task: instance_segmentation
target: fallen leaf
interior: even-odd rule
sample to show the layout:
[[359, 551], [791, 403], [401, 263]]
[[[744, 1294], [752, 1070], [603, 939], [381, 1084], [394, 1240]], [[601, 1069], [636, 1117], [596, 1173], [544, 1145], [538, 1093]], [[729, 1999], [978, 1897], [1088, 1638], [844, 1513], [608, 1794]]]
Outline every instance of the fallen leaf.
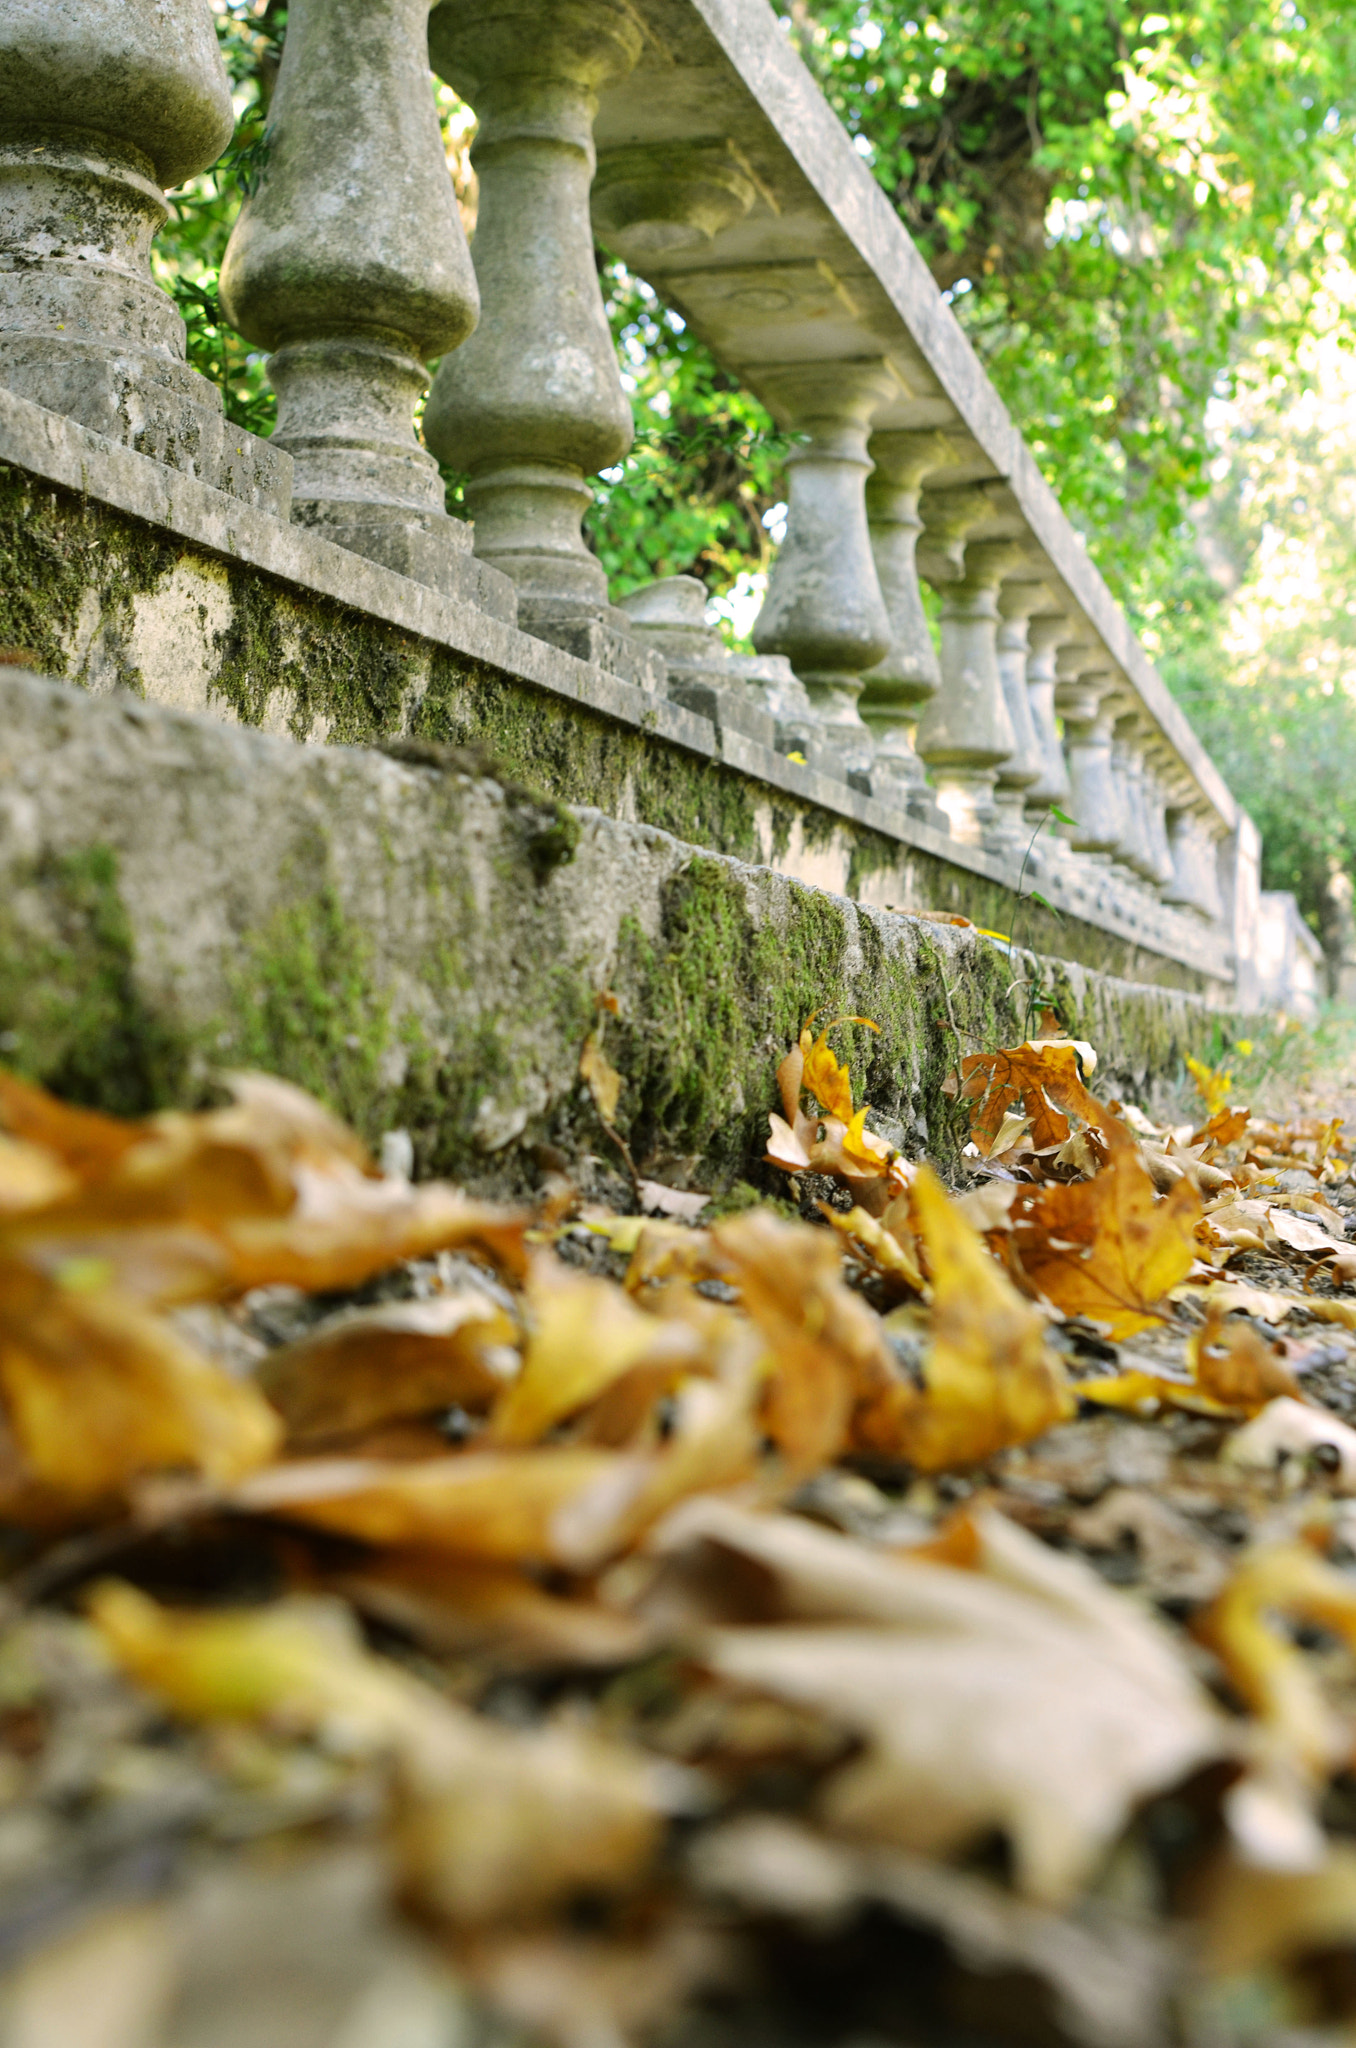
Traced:
[[1274, 1400], [1226, 1442], [1220, 1454], [1224, 1462], [1244, 1469], [1283, 1475], [1290, 1484], [1298, 1486], [1318, 1476], [1338, 1494], [1356, 1494], [1356, 1431], [1326, 1410], [1308, 1406], [1293, 1398], [1281, 1397]]
[[395, 1818], [394, 1841], [404, 1886], [422, 1908], [459, 1925], [533, 1917], [579, 1891], [615, 1886], [630, 1881], [654, 1854], [663, 1818], [657, 1778], [644, 1761], [617, 1745], [564, 1726], [511, 1732], [455, 1706], [413, 1676], [365, 1651], [337, 1611], [280, 1602], [265, 1610], [203, 1614], [169, 1612], [124, 1583], [105, 1582], [89, 1598], [90, 1615], [120, 1666], [177, 1713], [193, 1720], [259, 1720], [315, 1735], [343, 1749], [390, 1753], [399, 1765], [405, 1793]]
[[1316, 1779], [1325, 1777], [1350, 1750], [1351, 1736], [1324, 1698], [1314, 1666], [1278, 1621], [1317, 1623], [1356, 1649], [1356, 1588], [1305, 1544], [1289, 1543], [1262, 1547], [1246, 1555], [1209, 1610], [1197, 1620], [1197, 1631], [1219, 1656], [1237, 1692], [1264, 1723], [1288, 1761]]
[[1205, 1324], [1191, 1334], [1187, 1348], [1188, 1363], [1202, 1392], [1225, 1407], [1248, 1416], [1256, 1415], [1272, 1400], [1279, 1397], [1301, 1398], [1299, 1384], [1279, 1353], [1251, 1324], [1212, 1312]]
[[1161, 1320], [1155, 1308], [1188, 1273], [1195, 1259], [1194, 1231], [1201, 1215], [1200, 1195], [1186, 1179], [1159, 1200], [1133, 1139], [1097, 1105], [1101, 1133], [1109, 1153], [1108, 1163], [1093, 1179], [1021, 1191], [1012, 1207], [1012, 1232], [1001, 1240], [1015, 1278], [1029, 1291], [1070, 1315], [1081, 1314], [1105, 1326], [1113, 1340], [1120, 1340]]
[[1078, 1051], [1072, 1041], [1043, 1041], [964, 1058], [960, 1063], [959, 1098], [969, 1106], [971, 1136], [982, 1156], [990, 1156], [1001, 1133], [1009, 1128], [1009, 1119], [1017, 1115], [1030, 1124], [1030, 1147], [1037, 1153], [1055, 1150], [1072, 1136], [1071, 1114], [1093, 1124], [1103, 1111], [1087, 1090], [1080, 1071]]
[[457, 1405], [470, 1413], [485, 1412], [519, 1368], [513, 1319], [481, 1289], [471, 1287], [425, 1299], [345, 1312], [300, 1341], [274, 1349], [262, 1363], [256, 1381], [285, 1420], [290, 1443], [298, 1445], [357, 1432], [389, 1419], [415, 1417]]
[[586, 1082], [600, 1116], [606, 1125], [615, 1125], [624, 1077], [611, 1065], [595, 1035], [590, 1034], [586, 1039], [580, 1055], [579, 1070], [582, 1079]]
[[1344, 1242], [1338, 1243], [1323, 1229], [1302, 1216], [1293, 1214], [1280, 1207], [1270, 1207], [1267, 1213], [1269, 1225], [1276, 1238], [1284, 1245], [1313, 1257], [1344, 1253], [1349, 1249]]
[[693, 1646], [702, 1663], [725, 1683], [812, 1707], [861, 1738], [865, 1751], [829, 1775], [818, 1800], [819, 1815], [834, 1832], [937, 1856], [954, 1856], [997, 1827], [1012, 1845], [1017, 1887], [1053, 1905], [1069, 1900], [1089, 1877], [1135, 1804], [1228, 1747], [1226, 1732], [1168, 1636], [1074, 1560], [1055, 1554], [989, 1510], [969, 1521], [972, 1570], [900, 1553], [885, 1555], [791, 1517], [757, 1516], [718, 1502], [691, 1501], [656, 1532], [651, 1545], [680, 1571], [718, 1572], [721, 1557], [756, 1568], [765, 1626], [712, 1627]]
[[576, 1271], [541, 1253], [533, 1261], [526, 1289], [528, 1335], [521, 1373], [500, 1393], [485, 1440], [498, 1445], [530, 1444], [542, 1438], [557, 1423], [584, 1408], [626, 1373], [650, 1360], [677, 1371], [701, 1363], [701, 1342], [692, 1330], [677, 1322], [661, 1322], [639, 1310], [617, 1285]]
[[794, 1470], [808, 1472], [833, 1459], [846, 1444], [854, 1408], [897, 1375], [879, 1318], [843, 1283], [840, 1250], [833, 1234], [756, 1211], [720, 1223], [712, 1232], [713, 1245], [728, 1264], [743, 1306], [767, 1344], [762, 1412], [763, 1425]]
[[929, 1473], [980, 1461], [1007, 1446], [1027, 1442], [1075, 1411], [1061, 1365], [1047, 1345], [1045, 1320], [1020, 1297], [972, 1227], [926, 1167], [920, 1167], [911, 1185], [912, 1215], [931, 1282], [931, 1338], [923, 1361], [923, 1390], [898, 1377], [881, 1388], [856, 1419], [855, 1434], [860, 1446], [897, 1456]]

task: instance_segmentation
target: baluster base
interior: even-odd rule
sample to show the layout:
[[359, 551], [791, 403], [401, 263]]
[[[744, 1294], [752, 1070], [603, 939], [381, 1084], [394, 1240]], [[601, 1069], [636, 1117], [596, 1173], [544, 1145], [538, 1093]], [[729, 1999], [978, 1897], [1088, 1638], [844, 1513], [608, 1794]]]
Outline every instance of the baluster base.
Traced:
[[936, 802], [949, 818], [951, 836], [965, 844], [984, 844], [995, 810], [993, 791], [995, 768], [976, 768], [935, 764], [934, 769]]

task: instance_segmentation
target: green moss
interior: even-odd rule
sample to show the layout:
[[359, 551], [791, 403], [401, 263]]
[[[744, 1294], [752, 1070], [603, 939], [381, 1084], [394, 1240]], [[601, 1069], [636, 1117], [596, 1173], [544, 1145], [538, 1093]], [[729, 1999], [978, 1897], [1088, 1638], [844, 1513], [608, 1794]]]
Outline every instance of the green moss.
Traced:
[[[108, 848], [98, 845], [35, 865], [20, 881], [0, 921], [0, 1044], [9, 1065], [69, 1100], [123, 1115], [138, 1115], [183, 1098], [194, 1044], [191, 1035], [146, 1003], [137, 984], [132, 929], [119, 890], [116, 858]], [[15, 895], [31, 895], [38, 916], [21, 926], [14, 914]]]
[[755, 862], [763, 855], [756, 817], [762, 792], [745, 778], [645, 734], [619, 725], [599, 714], [490, 671], [469, 672], [434, 650], [429, 687], [412, 718], [412, 734], [437, 742], [484, 746], [507, 773], [566, 802], [593, 806], [611, 815], [632, 815], [693, 844]]
[[428, 652], [421, 642], [382, 622], [326, 599], [300, 598], [251, 569], [234, 563], [228, 572], [231, 623], [214, 636], [219, 662], [207, 688], [247, 724], [262, 723], [275, 691], [290, 697], [289, 724], [295, 738], [309, 737], [319, 717], [326, 721], [327, 738], [336, 743], [361, 744], [400, 730], [410, 690]]
[[173, 536], [133, 520], [111, 521], [97, 508], [41, 486], [25, 472], [0, 463], [0, 645], [27, 653], [41, 672], [82, 682], [82, 674], [71, 675], [71, 650], [92, 592], [102, 647], [118, 686], [142, 694], [145, 680], [129, 654], [137, 597], [154, 592], [176, 563], [182, 548]]
[[389, 995], [374, 981], [371, 939], [347, 919], [331, 888], [324, 887], [316, 894], [278, 909], [264, 930], [243, 940], [240, 960], [225, 963], [231, 1016], [217, 1039], [222, 1055], [235, 1065], [256, 1066], [293, 1081], [322, 1099], [370, 1137], [386, 1126], [389, 1090], [383, 1066], [392, 1037]]
[[900, 866], [901, 851], [897, 842], [871, 829], [859, 827], [852, 834], [844, 893], [853, 900], [859, 900], [863, 884], [874, 874], [892, 872]]

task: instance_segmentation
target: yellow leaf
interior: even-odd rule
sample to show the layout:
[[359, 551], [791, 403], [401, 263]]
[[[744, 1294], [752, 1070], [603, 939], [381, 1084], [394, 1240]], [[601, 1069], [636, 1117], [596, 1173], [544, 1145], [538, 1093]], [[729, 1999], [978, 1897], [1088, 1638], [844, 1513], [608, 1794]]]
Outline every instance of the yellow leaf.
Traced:
[[880, 1028], [865, 1017], [846, 1016], [834, 1019], [822, 1029], [817, 1039], [811, 1040], [810, 1033], [813, 1017], [807, 1021], [800, 1035], [800, 1050], [804, 1060], [803, 1083], [827, 1114], [849, 1124], [854, 1116], [849, 1069], [839, 1064], [827, 1042], [829, 1033], [843, 1023], [859, 1024], [876, 1033]]
[[591, 1034], [585, 1041], [580, 1057], [579, 1070], [589, 1089], [600, 1116], [605, 1124], [615, 1125], [621, 1089], [625, 1079], [609, 1062], [595, 1035]]
[[661, 1322], [634, 1306], [625, 1292], [614, 1283], [571, 1270], [556, 1260], [540, 1256], [533, 1262], [527, 1289], [529, 1334], [521, 1374], [502, 1393], [492, 1417], [486, 1441], [501, 1445], [524, 1444], [539, 1440], [559, 1421], [587, 1407], [618, 1379], [646, 1361], [658, 1361], [675, 1371], [699, 1363], [701, 1349], [694, 1333], [678, 1322]]
[[927, 1167], [919, 1167], [910, 1187], [914, 1224], [932, 1284], [931, 1340], [923, 1364], [924, 1390], [899, 1382], [858, 1418], [857, 1435], [863, 1446], [892, 1453], [929, 1472], [982, 1460], [1002, 1448], [1030, 1440], [1075, 1411], [1061, 1365], [1047, 1345], [1044, 1320], [1017, 1293], [974, 1230]]
[[293, 1603], [240, 1613], [170, 1613], [126, 1584], [111, 1582], [96, 1588], [89, 1602], [92, 1619], [122, 1669], [175, 1711], [194, 1720], [257, 1720], [330, 1739], [346, 1748], [391, 1753], [400, 1770], [400, 1792], [392, 1840], [404, 1889], [422, 1909], [461, 1926], [537, 1916], [582, 1890], [618, 1887], [635, 1878], [657, 1848], [663, 1818], [658, 1782], [645, 1762], [619, 1746], [565, 1726], [521, 1732], [490, 1723], [447, 1701], [409, 1674], [366, 1653], [337, 1616]]

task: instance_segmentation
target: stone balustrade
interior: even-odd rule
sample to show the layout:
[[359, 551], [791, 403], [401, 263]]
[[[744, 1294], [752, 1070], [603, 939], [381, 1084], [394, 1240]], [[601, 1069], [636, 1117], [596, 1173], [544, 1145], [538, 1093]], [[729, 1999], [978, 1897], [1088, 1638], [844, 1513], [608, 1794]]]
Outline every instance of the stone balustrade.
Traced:
[[[1238, 865], [1251, 828], [1114, 603], [886, 199], [760, 0], [436, 0], [293, 0], [259, 176], [235, 227], [220, 282], [225, 313], [267, 357], [279, 411], [270, 443], [228, 425], [217, 389], [186, 368], [182, 322], [149, 275], [148, 249], [171, 186], [208, 164], [230, 138], [230, 99], [204, 0], [49, 0], [0, 17], [0, 387], [420, 587], [424, 617], [444, 601], [519, 632], [499, 666], [536, 673], [523, 636], [570, 656], [609, 703], [650, 702], [633, 721], [731, 763], [769, 793], [790, 787], [897, 847], [901, 876], [914, 849], [1007, 886], [1032, 873], [1057, 908], [1225, 986], [1244, 933]], [[598, 284], [597, 243], [649, 282], [789, 433], [785, 524], [748, 654], [731, 653], [707, 620], [704, 586], [686, 574], [619, 594], [582, 533], [594, 476], [626, 457], [633, 423]], [[430, 93], [428, 63], [476, 112], [477, 227], [467, 250]], [[461, 474], [469, 520], [448, 517], [439, 463]]]

